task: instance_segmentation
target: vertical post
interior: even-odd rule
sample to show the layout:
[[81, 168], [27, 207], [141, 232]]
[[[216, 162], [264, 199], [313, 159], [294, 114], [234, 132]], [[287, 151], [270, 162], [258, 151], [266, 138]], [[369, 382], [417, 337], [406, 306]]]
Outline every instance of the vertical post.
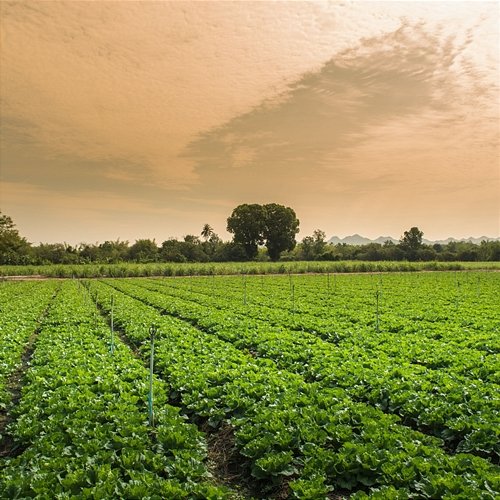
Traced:
[[112, 295], [111, 298], [111, 334], [110, 351], [112, 355], [114, 352], [114, 295]]
[[154, 428], [154, 422], [153, 399], [153, 381], [154, 359], [154, 341], [157, 330], [155, 325], [150, 325], [150, 365], [149, 384], [148, 407], [148, 411], [149, 425]]
[[380, 293], [378, 289], [376, 292], [376, 332], [379, 333], [379, 293]]
[[97, 324], [98, 308], [98, 292], [96, 292], [95, 301], [94, 318], [95, 323], [95, 327], [97, 328]]

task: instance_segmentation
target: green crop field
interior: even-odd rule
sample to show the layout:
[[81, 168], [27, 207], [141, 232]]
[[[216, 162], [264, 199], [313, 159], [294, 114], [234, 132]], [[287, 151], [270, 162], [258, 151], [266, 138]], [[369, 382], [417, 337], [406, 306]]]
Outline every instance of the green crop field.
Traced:
[[0, 498], [13, 498], [318, 499], [496, 499], [500, 497], [500, 273], [470, 270], [465, 272], [293, 275], [259, 275], [51, 280], [0, 283], [0, 456]]

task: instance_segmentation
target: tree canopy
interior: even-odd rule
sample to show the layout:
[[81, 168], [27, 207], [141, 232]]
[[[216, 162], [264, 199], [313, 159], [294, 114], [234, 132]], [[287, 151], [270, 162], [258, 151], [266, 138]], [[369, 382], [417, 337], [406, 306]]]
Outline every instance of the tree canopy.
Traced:
[[416, 260], [417, 256], [417, 253], [422, 246], [422, 239], [424, 233], [417, 227], [413, 227], [409, 230], [405, 231], [399, 242], [400, 247], [403, 251], [408, 259], [409, 260]]
[[22, 264], [26, 263], [30, 248], [30, 243], [25, 238], [21, 237], [12, 218], [4, 214], [0, 210], [0, 264]]
[[265, 215], [263, 206], [256, 204], [243, 204], [236, 207], [233, 211], [231, 215], [227, 220], [227, 231], [233, 234], [233, 241], [243, 246], [246, 254], [249, 259], [256, 258], [258, 251], [258, 245], [264, 244], [264, 231]]
[[278, 260], [283, 251], [289, 251], [293, 250], [296, 244], [295, 236], [299, 230], [299, 222], [293, 209], [277, 204], [273, 203], [264, 205], [264, 227], [263, 236], [270, 259], [274, 261]]
[[204, 241], [208, 241], [214, 234], [213, 228], [207, 223], [203, 226], [201, 233], [201, 236], [206, 240]]
[[154, 240], [146, 239], [139, 239], [130, 247], [128, 253], [131, 260], [138, 262], [153, 262], [157, 260], [158, 254], [158, 248]]
[[328, 245], [326, 241], [326, 233], [319, 229], [315, 229], [312, 236], [307, 236], [302, 239], [301, 246], [301, 257], [305, 260], [315, 260], [320, 258]]
[[227, 221], [227, 230], [234, 235], [233, 242], [243, 245], [247, 257], [251, 259], [256, 257], [258, 252], [258, 246], [265, 244], [270, 260], [278, 260], [283, 251], [292, 250], [296, 244], [295, 236], [298, 232], [299, 222], [293, 209], [274, 203], [264, 205], [254, 204], [243, 204], [235, 208]]

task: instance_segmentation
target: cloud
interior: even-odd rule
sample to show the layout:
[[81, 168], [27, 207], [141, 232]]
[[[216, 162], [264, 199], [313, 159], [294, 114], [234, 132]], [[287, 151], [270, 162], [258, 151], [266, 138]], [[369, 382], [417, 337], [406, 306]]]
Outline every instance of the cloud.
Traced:
[[[497, 231], [495, 196], [499, 186], [498, 157], [499, 150], [498, 131], [499, 109], [491, 104], [498, 101], [498, 87], [490, 75], [484, 75], [472, 56], [479, 34], [469, 29], [465, 34], [453, 36], [441, 28], [423, 23], [404, 23], [392, 33], [365, 39], [357, 46], [338, 54], [318, 71], [306, 73], [275, 99], [267, 99], [259, 106], [200, 136], [187, 147], [183, 155], [196, 161], [195, 173], [200, 177], [203, 188], [221, 197], [260, 202], [283, 198], [303, 212], [336, 212], [341, 217], [347, 210], [366, 213], [374, 203], [381, 207], [369, 217], [371, 224], [380, 224], [376, 219], [402, 205], [400, 220], [411, 214], [432, 220], [430, 214], [422, 208], [422, 200], [434, 207], [443, 204], [455, 205], [453, 197], [483, 202], [481, 207], [458, 206], [457, 217], [470, 218], [465, 212], [479, 211]], [[239, 159], [241, 155], [246, 159], [243, 165]]]
[[[270, 8], [265, 4], [203, 2], [191, 5], [187, 3], [73, 2], [2, 2], [2, 70], [1, 87], [3, 120], [16, 120], [24, 136], [23, 147], [36, 147], [48, 157], [74, 156], [91, 162], [121, 161], [135, 163], [167, 188], [177, 185], [188, 185], [194, 181], [191, 165], [179, 160], [178, 154], [192, 137], [254, 107], [266, 96], [274, 95], [299, 74], [322, 63], [332, 51], [331, 43], [341, 47], [351, 35], [346, 30], [335, 37], [322, 22], [329, 19], [336, 25], [343, 9], [326, 5], [279, 3]], [[351, 22], [356, 14], [354, 10], [345, 16]], [[11, 130], [7, 128], [2, 134], [10, 137]]]
[[[488, 197], [492, 186], [498, 186], [498, 20], [495, 3], [440, 2], [1, 2], [1, 177], [10, 187], [28, 180], [39, 189], [38, 202], [50, 204], [56, 194], [70, 205], [65, 214], [71, 214], [70, 197], [82, 199], [95, 191], [124, 207], [129, 203], [135, 213], [158, 214], [163, 205], [178, 211], [169, 222], [177, 234], [194, 227], [196, 218], [223, 227], [229, 209], [244, 201], [276, 201], [298, 208], [306, 228], [334, 223], [332, 215], [360, 214], [374, 199], [380, 207], [377, 216], [394, 210], [373, 192], [390, 194], [415, 185], [429, 194], [425, 202], [436, 204], [469, 188]], [[417, 214], [420, 202], [416, 196], [408, 210]], [[102, 221], [106, 220], [107, 205], [98, 203]], [[20, 197], [15, 205], [17, 211], [25, 202]], [[31, 216], [35, 221], [39, 213], [32, 208]]]
[[[197, 161], [196, 173], [207, 182], [219, 183], [222, 176], [245, 175], [241, 168], [243, 158], [249, 175], [267, 172], [271, 168], [280, 175], [290, 170], [303, 169], [325, 173], [324, 169], [332, 170], [335, 164], [349, 166], [345, 158], [354, 156], [363, 143], [371, 141], [375, 130], [385, 130], [382, 144], [388, 149], [391, 143], [399, 147], [401, 139], [410, 143], [415, 133], [421, 133], [429, 128], [439, 128], [446, 120], [463, 131], [477, 113], [463, 126], [459, 123], [464, 107], [456, 109], [457, 92], [463, 99], [469, 99], [473, 107], [484, 102], [480, 95], [489, 89], [481, 88], [481, 80], [470, 73], [464, 90], [464, 81], [456, 82], [456, 75], [452, 67], [467, 45], [456, 44], [454, 39], [427, 32], [421, 25], [404, 25], [393, 33], [379, 37], [366, 39], [357, 47], [341, 53], [316, 72], [306, 74], [275, 99], [266, 100], [259, 106], [200, 136], [186, 148], [184, 155]], [[293, 182], [293, 176], [284, 176], [282, 182]], [[484, 126], [494, 132], [491, 122]], [[439, 93], [443, 87], [446, 95]], [[379, 146], [377, 156], [382, 152]]]

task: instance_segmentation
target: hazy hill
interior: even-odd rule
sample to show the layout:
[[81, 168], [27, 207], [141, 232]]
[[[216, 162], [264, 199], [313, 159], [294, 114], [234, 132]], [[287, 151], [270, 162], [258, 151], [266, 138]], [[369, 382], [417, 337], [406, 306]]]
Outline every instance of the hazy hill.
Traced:
[[[381, 236], [375, 239], [370, 239], [357, 234], [341, 238], [337, 236], [332, 236], [328, 241], [333, 244], [344, 243], [350, 245], [364, 245], [372, 243], [378, 243], [382, 244], [387, 241], [391, 241], [394, 243], [398, 243], [398, 239], [388, 236]], [[490, 241], [500, 241], [500, 238], [493, 238], [485, 236], [477, 238], [470, 237], [461, 239], [449, 238], [442, 240], [431, 241], [424, 238], [423, 243], [431, 245], [434, 244], [441, 244], [445, 245], [452, 242], [468, 242], [476, 244], [480, 244], [483, 240]]]

